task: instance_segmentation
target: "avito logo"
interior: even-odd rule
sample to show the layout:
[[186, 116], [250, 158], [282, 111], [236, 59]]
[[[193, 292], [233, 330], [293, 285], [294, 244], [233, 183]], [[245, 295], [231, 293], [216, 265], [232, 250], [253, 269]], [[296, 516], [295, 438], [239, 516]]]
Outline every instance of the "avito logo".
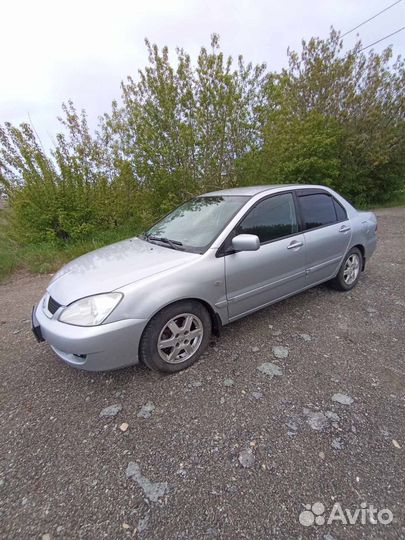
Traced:
[[364, 524], [379, 524], [387, 525], [391, 523], [393, 519], [393, 512], [387, 508], [379, 509], [363, 501], [358, 508], [352, 509], [342, 507], [342, 504], [338, 502], [334, 504], [329, 514], [326, 514], [326, 510], [325, 505], [321, 502], [316, 502], [312, 504], [304, 504], [304, 509], [299, 516], [299, 522], [304, 526], [331, 524], [335, 522], [340, 522], [345, 525]]

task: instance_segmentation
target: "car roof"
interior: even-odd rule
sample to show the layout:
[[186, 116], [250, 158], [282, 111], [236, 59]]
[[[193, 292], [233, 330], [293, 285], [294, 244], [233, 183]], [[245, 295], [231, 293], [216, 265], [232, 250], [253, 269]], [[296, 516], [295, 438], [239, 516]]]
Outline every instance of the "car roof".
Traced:
[[203, 194], [202, 196], [227, 196], [225, 195], [234, 196], [248, 196], [252, 197], [260, 193], [273, 190], [277, 190], [283, 188], [295, 188], [299, 189], [306, 188], [322, 188], [323, 186], [314, 185], [298, 184], [274, 184], [272, 185], [268, 185], [250, 186], [233, 188], [215, 191]]

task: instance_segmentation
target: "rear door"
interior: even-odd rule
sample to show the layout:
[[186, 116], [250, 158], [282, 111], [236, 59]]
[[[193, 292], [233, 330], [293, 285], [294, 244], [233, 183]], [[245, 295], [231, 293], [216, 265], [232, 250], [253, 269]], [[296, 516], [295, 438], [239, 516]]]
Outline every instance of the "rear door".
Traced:
[[307, 285], [314, 285], [328, 280], [334, 277], [337, 273], [343, 257], [347, 251], [351, 237], [351, 226], [344, 208], [329, 192], [302, 189], [297, 192], [297, 196], [301, 219], [302, 230], [304, 231], [307, 281]]
[[247, 213], [234, 230], [231, 237], [241, 234], [253, 234], [258, 236], [260, 240], [260, 247], [258, 251], [235, 252], [225, 249], [225, 269], [229, 319], [234, 319], [300, 290], [305, 287], [305, 247], [304, 236], [299, 232], [299, 228], [293, 194], [288, 192], [267, 197], [261, 200], [253, 207]]

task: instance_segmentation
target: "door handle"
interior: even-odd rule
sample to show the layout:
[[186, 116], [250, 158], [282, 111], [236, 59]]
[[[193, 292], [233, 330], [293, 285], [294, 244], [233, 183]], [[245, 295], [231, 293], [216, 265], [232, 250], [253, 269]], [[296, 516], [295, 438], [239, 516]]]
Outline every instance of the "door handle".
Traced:
[[298, 241], [294, 240], [287, 246], [287, 249], [294, 249], [299, 248], [303, 246], [303, 242], [302, 241]]
[[352, 229], [348, 226], [342, 225], [339, 230], [339, 232], [344, 233], [349, 231]]

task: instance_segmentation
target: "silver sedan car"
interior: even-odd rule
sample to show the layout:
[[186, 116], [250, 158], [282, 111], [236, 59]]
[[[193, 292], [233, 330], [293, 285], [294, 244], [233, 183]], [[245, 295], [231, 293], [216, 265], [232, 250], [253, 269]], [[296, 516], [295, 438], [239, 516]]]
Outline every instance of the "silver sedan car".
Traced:
[[329, 282], [339, 291], [348, 291], [355, 286], [366, 263], [376, 248], [377, 221], [374, 213], [358, 211], [336, 192], [324, 186], [304, 185], [272, 185], [230, 189], [206, 194], [192, 199], [170, 213], [143, 234], [91, 252], [69, 263], [54, 275], [43, 297], [32, 313], [33, 331], [39, 341], [46, 341], [61, 359], [72, 366], [93, 371], [110, 370], [142, 362], [153, 369], [168, 372], [176, 372], [193, 364], [206, 348], [212, 333], [217, 334], [222, 326], [304, 290], [324, 282]]

